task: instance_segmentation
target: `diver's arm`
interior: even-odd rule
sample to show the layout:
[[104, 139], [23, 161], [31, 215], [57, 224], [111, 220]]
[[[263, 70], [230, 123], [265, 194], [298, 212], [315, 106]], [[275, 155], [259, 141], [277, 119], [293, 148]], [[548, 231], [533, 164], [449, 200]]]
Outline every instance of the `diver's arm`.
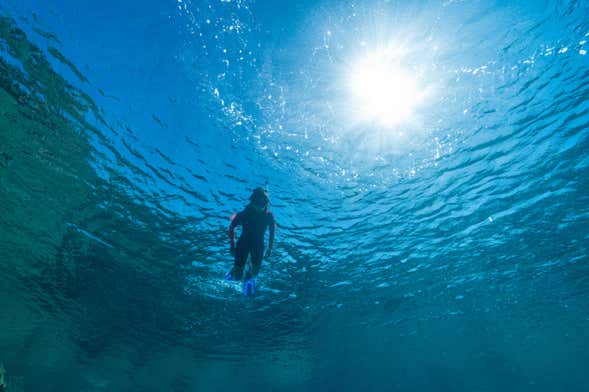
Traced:
[[231, 223], [229, 228], [229, 232], [230, 246], [231, 250], [235, 250], [235, 239], [234, 241], [235, 235], [235, 227], [240, 224], [239, 214], [234, 214], [231, 218]]
[[269, 243], [268, 248], [271, 249], [273, 248], [274, 240], [275, 236], [275, 232], [276, 224], [274, 221], [270, 226], [269, 231]]
[[272, 251], [274, 243], [275, 235], [276, 224], [273, 213], [269, 213], [271, 218], [271, 221], [269, 225], [269, 240], [268, 249], [265, 257], [269, 257]]

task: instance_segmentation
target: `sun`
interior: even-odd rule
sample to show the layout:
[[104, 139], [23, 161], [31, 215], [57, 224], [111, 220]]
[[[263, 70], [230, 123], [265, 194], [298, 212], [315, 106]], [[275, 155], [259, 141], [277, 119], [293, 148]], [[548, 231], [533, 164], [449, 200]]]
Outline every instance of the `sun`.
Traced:
[[352, 63], [347, 76], [347, 85], [351, 98], [352, 109], [360, 121], [374, 123], [381, 126], [390, 127], [397, 125], [409, 119], [416, 108], [422, 100], [423, 95], [413, 74], [401, 66], [401, 55], [398, 50], [380, 49], [365, 54]]

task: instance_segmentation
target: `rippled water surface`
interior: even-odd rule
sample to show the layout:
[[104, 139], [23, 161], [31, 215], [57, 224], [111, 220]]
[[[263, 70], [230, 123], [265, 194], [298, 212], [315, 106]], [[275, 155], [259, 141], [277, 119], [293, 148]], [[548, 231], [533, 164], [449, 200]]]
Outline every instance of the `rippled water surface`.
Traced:
[[[191, 0], [95, 2], [8, 0], [0, 4], [0, 357], [6, 371], [7, 391], [526, 391], [588, 391], [589, 361], [589, 5], [583, 1], [347, 1]], [[275, 252], [263, 264], [256, 298], [243, 298], [240, 286], [221, 279], [232, 264], [227, 235], [230, 216], [245, 205], [253, 187], [267, 187], [278, 224]]]

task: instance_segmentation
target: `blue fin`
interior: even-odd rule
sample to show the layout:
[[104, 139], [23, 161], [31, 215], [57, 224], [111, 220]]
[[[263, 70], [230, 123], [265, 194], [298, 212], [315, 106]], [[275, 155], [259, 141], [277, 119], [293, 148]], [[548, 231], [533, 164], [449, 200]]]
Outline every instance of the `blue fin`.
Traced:
[[224, 280], [228, 281], [232, 281], [236, 280], [233, 276], [233, 270], [231, 270], [225, 275]]
[[255, 292], [255, 281], [253, 277], [251, 277], [245, 280], [244, 279], [243, 288], [243, 292], [244, 296], [254, 296]]

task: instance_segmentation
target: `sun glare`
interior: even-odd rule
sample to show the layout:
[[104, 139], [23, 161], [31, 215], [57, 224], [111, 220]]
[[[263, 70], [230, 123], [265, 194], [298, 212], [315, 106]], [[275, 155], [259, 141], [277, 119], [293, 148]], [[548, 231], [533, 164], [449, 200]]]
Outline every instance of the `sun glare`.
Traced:
[[396, 125], [408, 119], [422, 99], [422, 94], [414, 76], [400, 65], [399, 53], [384, 49], [375, 51], [364, 56], [353, 63], [348, 75], [348, 86], [352, 99], [353, 110], [362, 122], [371, 122], [388, 127]]

